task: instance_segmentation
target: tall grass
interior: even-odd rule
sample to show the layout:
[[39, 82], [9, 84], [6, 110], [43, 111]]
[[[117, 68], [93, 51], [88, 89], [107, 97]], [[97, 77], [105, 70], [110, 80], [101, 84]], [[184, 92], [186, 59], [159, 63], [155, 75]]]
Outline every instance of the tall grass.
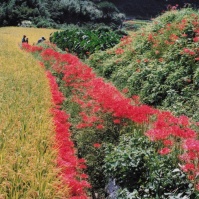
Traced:
[[22, 198], [26, 199], [31, 198], [51, 199], [58, 198], [67, 198], [68, 189], [63, 187], [60, 180], [57, 176], [58, 171], [56, 167], [56, 151], [53, 147], [54, 133], [54, 129], [51, 115], [49, 110], [52, 108], [50, 88], [43, 69], [39, 65], [37, 61], [29, 54], [18, 48], [24, 33], [28, 36], [30, 45], [34, 43], [42, 36], [48, 38], [50, 34], [55, 30], [9, 27], [0, 29], [0, 115], [0, 198], [18, 199]]

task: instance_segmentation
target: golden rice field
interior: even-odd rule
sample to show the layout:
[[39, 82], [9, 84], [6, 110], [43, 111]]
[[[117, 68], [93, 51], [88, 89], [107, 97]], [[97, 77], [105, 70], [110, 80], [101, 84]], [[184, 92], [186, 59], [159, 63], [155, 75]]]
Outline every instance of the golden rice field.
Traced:
[[[46, 199], [52, 199], [67, 198], [68, 189], [59, 187], [63, 187], [60, 180], [57, 176], [58, 171], [55, 164], [56, 156], [56, 152], [53, 148], [53, 140], [54, 133], [52, 121], [52, 116], [50, 115], [51, 101], [51, 95], [50, 90], [44, 69], [40, 67], [38, 61], [33, 58], [32, 55], [25, 52], [20, 49], [21, 38], [25, 34], [29, 39], [29, 44], [36, 43], [39, 38], [43, 36], [48, 40], [50, 33], [56, 30], [50, 29], [22, 28], [20, 27], [4, 27], [0, 29], [0, 199], [29, 199], [33, 198]], [[57, 187], [61, 188], [57, 191]]]

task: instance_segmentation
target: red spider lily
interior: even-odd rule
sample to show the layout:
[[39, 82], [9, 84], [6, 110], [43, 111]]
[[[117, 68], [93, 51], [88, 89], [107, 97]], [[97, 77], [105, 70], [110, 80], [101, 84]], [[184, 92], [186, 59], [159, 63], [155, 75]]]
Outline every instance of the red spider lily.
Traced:
[[199, 22], [197, 21], [192, 21], [193, 26], [198, 26], [199, 24]]
[[194, 28], [194, 32], [196, 33], [197, 36], [199, 34], [199, 30], [198, 26], [195, 30]]
[[115, 50], [115, 54], [119, 55], [124, 53], [124, 50], [121, 48], [119, 48]]
[[101, 124], [100, 124], [95, 127], [98, 129], [104, 129], [104, 126]]
[[182, 34], [182, 37], [187, 37], [189, 35], [185, 34]]
[[171, 149], [170, 149], [166, 147], [162, 149], [157, 152], [162, 155], [166, 155], [170, 153], [171, 151]]
[[99, 143], [95, 143], [92, 145], [96, 148], [100, 148], [101, 146], [101, 144]]
[[165, 60], [163, 58], [159, 58], [158, 60], [159, 62], [163, 62]]
[[151, 141], [155, 141], [167, 139], [170, 135], [170, 131], [167, 129], [157, 129], [159, 128], [155, 129], [154, 128], [150, 130], [149, 130], [145, 133], [146, 137], [147, 135]]
[[[56, 133], [56, 139], [55, 146], [58, 150], [58, 156], [57, 161], [58, 167], [62, 168], [61, 169], [60, 174], [62, 178], [63, 182], [65, 182], [70, 189], [71, 198], [78, 197], [80, 197], [86, 199], [87, 197], [85, 192], [85, 188], [90, 188], [90, 184], [87, 182], [83, 180], [77, 180], [76, 178], [82, 179], [82, 175], [85, 177], [82, 173], [79, 173], [79, 171], [86, 168], [85, 161], [82, 159], [78, 159], [75, 155], [75, 151], [73, 142], [70, 139], [70, 134], [69, 129], [70, 125], [67, 120], [68, 120], [69, 116], [65, 112], [60, 110], [56, 108], [52, 109], [52, 113], [54, 117], [54, 121]], [[48, 77], [51, 88], [52, 96], [54, 100], [54, 105], [60, 104], [63, 100], [63, 95], [59, 92], [57, 84], [55, 79], [50, 72], [47, 72], [47, 77]], [[59, 96], [59, 100], [57, 100], [57, 96]]]
[[[90, 124], [84, 123], [80, 123], [75, 127], [78, 129], [87, 128], [85, 127], [90, 127]], [[91, 125], [92, 125], [92, 124], [91, 123]]]
[[185, 153], [179, 156], [180, 159], [186, 162], [189, 162], [196, 159], [197, 158], [197, 154], [195, 152], [191, 151], [186, 153]]
[[116, 119], [112, 121], [116, 124], [120, 124], [122, 122], [118, 119]]
[[185, 116], [177, 118], [172, 115], [171, 113], [167, 112], [160, 112], [157, 114], [157, 118], [156, 120], [153, 124], [153, 128], [146, 132], [146, 135], [152, 140], [161, 140], [166, 139], [171, 135], [175, 137], [182, 138], [180, 139], [194, 138], [196, 137], [196, 133], [188, 127], [189, 122], [187, 118]]
[[183, 165], [182, 164], [181, 168], [184, 172], [193, 171], [195, 169], [195, 165], [191, 163]]
[[194, 59], [197, 61], [199, 61], [199, 57], [198, 57]]
[[153, 42], [154, 40], [153, 34], [149, 34], [147, 39], [149, 42]]
[[[57, 67], [62, 72], [65, 85], [71, 88], [73, 96], [73, 100], [79, 104], [84, 111], [80, 114], [82, 121], [77, 126], [77, 128], [82, 128], [95, 127], [99, 129], [105, 128], [102, 120], [99, 115], [105, 113], [112, 114], [113, 118], [125, 118], [140, 124], [148, 124], [150, 128], [145, 134], [147, 136], [153, 141], [161, 141], [166, 147], [158, 151], [160, 154], [165, 155], [172, 151], [167, 146], [173, 146], [171, 140], [177, 141], [178, 146], [186, 153], [179, 155], [179, 159], [184, 162], [184, 165], [190, 164], [199, 158], [199, 140], [196, 140], [196, 133], [190, 127], [190, 122], [188, 118], [184, 116], [179, 117], [175, 117], [169, 112], [162, 112], [151, 107], [140, 104], [139, 100], [127, 98], [121, 93], [110, 83], [106, 83], [102, 78], [98, 78], [86, 64], [81, 63], [79, 59], [73, 55], [56, 53], [51, 50], [43, 52], [42, 56]], [[69, 129], [70, 125], [67, 121], [69, 116], [64, 114], [61, 110], [53, 110], [55, 129], [57, 133], [56, 137], [59, 151], [58, 165], [62, 168], [62, 174], [66, 182], [68, 182], [73, 188], [70, 190], [80, 198], [80, 191], [84, 197], [83, 189], [90, 186], [84, 182], [73, 180], [82, 176], [76, 170], [87, 167], [83, 164], [80, 164], [78, 160], [74, 155], [75, 151], [73, 144], [70, 139], [70, 133]], [[53, 89], [57, 90], [52, 92], [55, 96], [52, 101], [56, 104], [60, 104], [64, 99], [62, 95], [60, 95], [54, 79], [49, 74], [49, 78]], [[185, 48], [182, 54], [195, 55], [193, 50]], [[192, 172], [195, 178], [198, 174], [197, 168]], [[197, 162], [194, 167], [198, 168]], [[170, 28], [169, 23], [166, 27]]]
[[39, 63], [42, 68], [45, 68], [45, 66], [43, 62], [39, 62]]
[[197, 191], [198, 190], [199, 192], [199, 184], [196, 184], [195, 186]]
[[43, 47], [39, 46], [32, 46], [27, 43], [23, 43], [22, 46], [23, 50], [24, 49], [28, 52], [34, 53], [35, 52], [41, 52], [43, 49]]
[[88, 179], [86, 178], [90, 177], [86, 174], [80, 174], [80, 178]]
[[199, 41], [199, 37], [194, 37], [193, 40], [194, 42], [198, 42]]
[[121, 62], [122, 60], [123, 59], [118, 59], [116, 60], [115, 61], [116, 65], [117, 64]]
[[163, 34], [165, 30], [166, 29], [162, 28], [158, 31], [159, 34]]
[[194, 175], [188, 175], [188, 179], [191, 181], [193, 181], [195, 177]]
[[72, 197], [68, 198], [70, 199], [87, 199], [89, 197], [83, 196], [74, 196]]
[[184, 48], [183, 51], [184, 54], [187, 54], [192, 56], [196, 54], [193, 50], [186, 48]]
[[134, 102], [136, 105], [140, 104], [140, 97], [136, 95], [133, 95], [132, 98]]
[[177, 28], [181, 31], [183, 31], [185, 28], [187, 24], [187, 20], [186, 19], [182, 19], [180, 23], [178, 25], [177, 23]]
[[175, 143], [171, 140], [164, 140], [163, 143], [165, 146], [173, 146], [174, 144]]
[[132, 37], [128, 36], [123, 36], [125, 37], [121, 38], [120, 42], [121, 40], [121, 42], [120, 46], [124, 46], [130, 44], [132, 41]]
[[168, 30], [168, 32], [171, 28], [171, 24], [169, 23], [167, 24], [166, 25], [166, 30]]
[[125, 88], [121, 91], [125, 94], [129, 92], [129, 89], [127, 88]]
[[167, 45], [171, 45], [175, 44], [175, 42], [166, 40], [166, 41], [163, 42]]
[[177, 35], [173, 34], [171, 34], [169, 38], [171, 41], [175, 41], [179, 39], [179, 37]]
[[188, 151], [192, 151], [199, 152], [199, 140], [192, 139], [189, 139], [185, 140], [185, 141], [183, 145], [183, 148]]

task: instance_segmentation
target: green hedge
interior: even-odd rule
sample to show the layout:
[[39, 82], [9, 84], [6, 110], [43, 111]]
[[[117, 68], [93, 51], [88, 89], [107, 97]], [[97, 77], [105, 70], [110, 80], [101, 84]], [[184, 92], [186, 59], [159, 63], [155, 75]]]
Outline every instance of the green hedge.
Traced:
[[179, 199], [184, 197], [191, 198], [195, 198], [195, 194], [193, 192], [193, 184], [189, 182], [184, 173], [178, 169], [177, 162], [176, 158], [171, 154], [164, 156], [156, 153], [158, 147], [157, 143], [152, 142], [135, 130], [134, 133], [126, 134], [120, 136], [119, 144], [116, 146], [112, 144], [107, 145], [105, 151], [104, 168], [105, 172], [105, 176], [109, 179], [116, 179], [116, 183], [120, 188], [117, 192], [117, 199], [129, 199], [127, 198], [136, 199], [148, 199], [157, 198], [166, 199], [171, 198]]
[[95, 29], [80, 28], [75, 26], [71, 27], [70, 25], [70, 27], [63, 31], [59, 31], [54, 33], [50, 38], [50, 41], [56, 44], [60, 49], [65, 50], [66, 50], [71, 53], [75, 53], [81, 58], [87, 57], [91, 54], [97, 51], [104, 50], [112, 47], [119, 43], [120, 39], [127, 33], [125, 33], [121, 31], [114, 31], [107, 27], [102, 27]]

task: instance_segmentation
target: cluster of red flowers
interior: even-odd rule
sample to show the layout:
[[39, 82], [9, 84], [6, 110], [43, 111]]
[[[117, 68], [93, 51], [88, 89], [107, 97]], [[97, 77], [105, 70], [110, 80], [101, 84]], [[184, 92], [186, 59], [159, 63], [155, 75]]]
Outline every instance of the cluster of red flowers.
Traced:
[[[124, 119], [128, 119], [136, 123], [148, 125], [149, 130], [144, 134], [147, 136], [153, 141], [157, 141], [162, 143], [163, 148], [159, 150], [159, 153], [163, 155], [170, 153], [175, 149], [179, 154], [179, 159], [184, 163], [180, 167], [186, 172], [193, 172], [189, 175], [189, 179], [191, 179], [191, 175], [195, 181], [199, 172], [199, 151], [197, 145], [198, 141], [196, 137], [196, 132], [190, 128], [191, 122], [186, 116], [176, 117], [169, 112], [163, 112], [145, 105], [139, 104], [132, 99], [127, 98], [110, 83], [106, 83], [103, 79], [98, 77], [93, 73], [91, 68], [85, 64], [82, 63], [76, 56], [69, 54], [61, 54], [51, 49], [45, 49], [41, 54], [43, 60], [51, 64], [56, 72], [63, 74], [63, 80], [66, 86], [71, 88], [73, 95], [73, 100], [79, 104], [84, 111], [79, 114], [82, 119], [82, 123], [77, 126], [81, 128], [94, 126], [98, 129], [103, 128], [103, 119], [99, 116], [106, 112], [113, 116], [113, 121], [117, 126]], [[191, 164], [195, 165], [193, 170], [192, 167], [187, 166]], [[192, 159], [187, 155], [192, 154]], [[56, 130], [62, 132], [62, 128]], [[173, 39], [178, 37], [172, 35]], [[196, 188], [199, 187], [196, 181]], [[63, 114], [60, 110], [59, 114]], [[62, 138], [66, 136], [64, 134]]]
[[119, 55], [124, 53], [124, 50], [122, 48], [118, 48], [115, 50], [115, 54]]
[[87, 197], [85, 190], [86, 188], [90, 188], [90, 184], [86, 181], [87, 175], [82, 172], [83, 171], [81, 170], [86, 168], [85, 161], [84, 159], [78, 159], [75, 154], [75, 150], [74, 145], [70, 138], [70, 132], [69, 130], [70, 124], [68, 121], [69, 115], [68, 115], [63, 111], [59, 109], [59, 104], [61, 104], [62, 103], [64, 99], [63, 94], [59, 91], [58, 86], [55, 79], [50, 72], [46, 72], [46, 74], [49, 80], [49, 82], [51, 89], [52, 95], [52, 99], [54, 104], [54, 108], [52, 109], [52, 113], [53, 115], [56, 134], [56, 136], [55, 147], [58, 152], [57, 162], [58, 166], [60, 169], [60, 176], [61, 176], [64, 183], [68, 186], [69, 186], [70, 191], [71, 199], [86, 199]]
[[184, 48], [182, 54], [187, 54], [193, 56], [196, 54], [192, 49]]
[[[153, 44], [153, 48], [155, 52], [156, 56], [157, 55], [161, 53], [156, 53], [164, 46], [168, 46], [173, 45], [177, 42], [181, 40], [181, 38], [186, 38], [188, 35], [185, 33], [187, 28], [191, 28], [194, 33], [194, 35], [192, 41], [195, 43], [199, 42], [199, 27], [198, 16], [193, 15], [191, 20], [188, 21], [186, 18], [184, 18], [179, 22], [174, 24], [170, 23], [166, 24], [165, 27], [161, 28], [157, 31], [159, 33], [149, 33], [146, 35], [146, 39], [147, 39], [149, 43]], [[194, 49], [188, 48], [183, 48], [181, 54], [183, 54], [188, 55], [193, 57], [197, 61], [199, 61], [199, 49], [197, 48], [192, 48]], [[164, 39], [164, 43], [162, 43], [162, 37], [158, 37], [162, 34], [164, 34], [165, 38]], [[158, 24], [157, 20], [153, 23]], [[145, 35], [146, 34], [143, 34], [143, 38]], [[192, 27], [189, 26], [191, 25]], [[171, 33], [174, 32], [176, 33]]]
[[87, 197], [85, 192], [85, 188], [90, 188], [90, 187], [89, 183], [84, 179], [88, 176], [84, 174], [83, 175], [82, 169], [86, 168], [84, 159], [78, 159], [75, 155], [75, 150], [74, 145], [70, 138], [70, 132], [69, 130], [70, 124], [68, 121], [69, 115], [67, 115], [64, 111], [60, 110], [58, 106], [62, 103], [64, 99], [63, 94], [59, 91], [58, 86], [55, 79], [50, 72], [46, 72], [50, 84], [52, 95], [52, 99], [55, 106], [52, 110], [53, 115], [56, 134], [56, 138], [55, 147], [57, 149], [58, 153], [57, 163], [59, 168], [61, 169], [60, 172], [63, 181], [69, 186], [70, 190], [71, 199], [86, 199]]
[[[60, 175], [63, 182], [65, 184], [69, 187], [70, 193], [70, 199], [84, 199], [88, 198], [86, 194], [86, 188], [90, 188], [90, 184], [86, 181], [87, 175], [82, 172], [86, 167], [84, 159], [78, 159], [76, 156], [76, 152], [73, 143], [70, 138], [70, 132], [69, 130], [70, 124], [68, 121], [69, 116], [64, 111], [60, 110], [60, 106], [64, 99], [64, 95], [60, 92], [55, 78], [50, 72], [46, 72], [46, 75], [49, 80], [52, 96], [52, 102], [54, 106], [52, 110], [53, 119], [55, 127], [56, 136], [55, 137], [56, 141], [55, 142], [55, 147], [58, 153], [57, 164], [60, 169]], [[48, 49], [42, 52], [43, 49], [42, 47], [35, 46], [31, 46], [28, 44], [23, 44], [23, 49], [29, 52], [41, 52], [43, 60], [60, 67], [59, 62], [59, 57], [61, 54], [56, 52], [51, 49]], [[64, 61], [67, 62], [68, 58], [65, 57]], [[44, 63], [41, 62], [41, 65], [44, 66]]]
[[37, 52], [41, 52], [43, 48], [40, 46], [33, 46], [35, 45], [32, 46], [27, 43], [23, 43], [22, 46], [22, 48], [26, 50], [28, 52], [33, 52], [31, 53]]
[[125, 37], [122, 37], [120, 41], [121, 41], [120, 46], [122, 46], [120, 47], [125, 46], [132, 43], [132, 37], [128, 36], [123, 36]]

